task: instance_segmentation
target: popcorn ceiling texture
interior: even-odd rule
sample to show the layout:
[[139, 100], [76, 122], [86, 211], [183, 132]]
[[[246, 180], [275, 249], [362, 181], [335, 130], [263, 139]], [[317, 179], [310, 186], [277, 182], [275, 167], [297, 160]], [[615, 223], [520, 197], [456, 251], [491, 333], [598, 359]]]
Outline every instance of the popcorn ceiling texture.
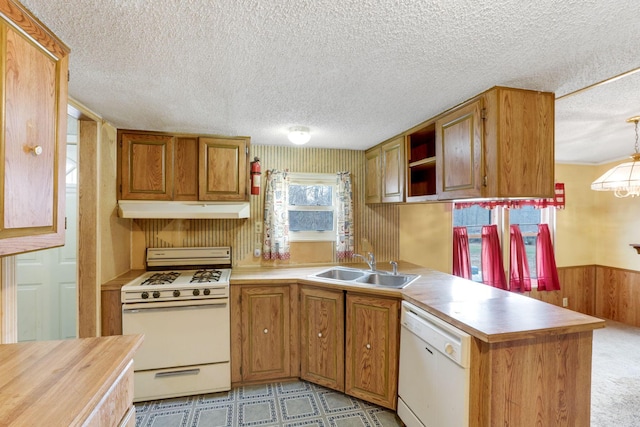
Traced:
[[[298, 124], [311, 127], [311, 147], [367, 149], [497, 84], [556, 92], [557, 97], [640, 66], [636, 43], [640, 38], [636, 2], [628, 0], [542, 0], [537, 2], [457, 0], [300, 0], [296, 1], [240, 0], [22, 0], [25, 5], [71, 47], [69, 94], [119, 128], [251, 136], [253, 144], [285, 145], [287, 128]], [[563, 135], [557, 135], [558, 160], [597, 162], [624, 155], [634, 147], [632, 129], [620, 155], [598, 142], [580, 146], [582, 159], [566, 159], [576, 148], [563, 150]], [[587, 100], [579, 112], [572, 104], [578, 95], [558, 102], [557, 110], [569, 116], [568, 122], [584, 123], [587, 114], [612, 114], [602, 101]], [[557, 125], [570, 136], [585, 126]], [[639, 114], [637, 83], [633, 89]], [[599, 111], [591, 111], [595, 102]]]

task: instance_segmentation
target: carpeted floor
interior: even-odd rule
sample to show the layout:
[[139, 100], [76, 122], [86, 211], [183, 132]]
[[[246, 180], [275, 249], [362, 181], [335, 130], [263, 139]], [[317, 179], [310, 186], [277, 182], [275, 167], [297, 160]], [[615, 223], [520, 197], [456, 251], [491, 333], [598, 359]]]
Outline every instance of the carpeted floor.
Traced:
[[[354, 427], [358, 426], [377, 427], [398, 426], [402, 425], [393, 412], [319, 386], [301, 381], [237, 388], [229, 392], [163, 400], [136, 404], [136, 427], [214, 427], [265, 426]], [[591, 427], [639, 427], [640, 421], [640, 328], [631, 327], [618, 322], [607, 321], [607, 328], [594, 331], [593, 350]]]
[[353, 427], [361, 426], [372, 427], [394, 427], [402, 425], [395, 413], [329, 389], [302, 381], [235, 388], [229, 392], [170, 399], [136, 404], [136, 427], [219, 427], [264, 426]]
[[640, 427], [640, 328], [628, 326], [618, 322], [607, 320], [606, 328], [594, 331], [593, 347], [591, 427]]

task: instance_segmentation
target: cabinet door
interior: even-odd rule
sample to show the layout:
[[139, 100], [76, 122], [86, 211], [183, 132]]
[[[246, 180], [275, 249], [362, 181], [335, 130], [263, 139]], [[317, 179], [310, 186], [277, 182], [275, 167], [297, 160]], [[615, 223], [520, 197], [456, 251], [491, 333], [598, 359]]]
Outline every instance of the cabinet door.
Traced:
[[346, 308], [346, 368], [345, 389], [346, 393], [373, 403], [395, 410], [397, 397], [397, 377], [399, 338], [399, 304], [398, 300], [347, 293]]
[[365, 203], [380, 203], [382, 199], [381, 196], [381, 152], [379, 148], [376, 148], [365, 153]]
[[243, 139], [199, 138], [200, 147], [199, 154], [199, 199], [212, 201], [239, 200], [248, 200], [248, 141]]
[[344, 392], [344, 299], [342, 291], [327, 290], [311, 287], [303, 287], [301, 291], [302, 306], [300, 311], [301, 317], [301, 378], [323, 386]]
[[130, 134], [122, 133], [121, 138], [121, 153], [122, 199], [163, 200], [171, 200], [173, 196], [173, 137], [165, 135], [143, 134]]
[[176, 137], [174, 151], [174, 195], [173, 200], [198, 200], [198, 139], [195, 137]]
[[481, 113], [482, 109], [482, 99], [478, 100], [440, 118], [436, 123], [436, 159], [438, 198], [445, 200], [463, 197], [481, 197], [483, 180], [482, 167], [482, 136], [483, 126]]
[[400, 202], [404, 201], [404, 166], [405, 162], [404, 157], [404, 136], [401, 136], [381, 146], [381, 153], [383, 166], [382, 169], [382, 202]]
[[290, 377], [290, 290], [288, 286], [276, 287], [264, 286], [262, 287], [243, 287], [241, 294], [242, 339], [242, 375], [243, 381], [248, 381]]
[[[0, 161], [2, 165], [0, 192], [2, 219], [0, 226], [0, 255], [64, 245], [65, 162], [68, 49], [57, 40], [37, 20], [26, 14], [24, 9], [9, 2], [4, 2], [0, 7], [1, 16], [0, 21], [0, 56], [2, 75], [0, 90], [2, 94], [2, 125]], [[18, 29], [10, 25], [9, 18], [24, 28]]]

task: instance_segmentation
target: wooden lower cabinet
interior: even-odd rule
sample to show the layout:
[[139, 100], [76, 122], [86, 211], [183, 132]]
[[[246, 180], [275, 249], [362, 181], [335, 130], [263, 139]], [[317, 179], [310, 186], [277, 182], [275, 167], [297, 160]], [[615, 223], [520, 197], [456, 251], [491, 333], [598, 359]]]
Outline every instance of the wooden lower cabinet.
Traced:
[[347, 292], [346, 301], [346, 339], [345, 392], [350, 395], [395, 410], [397, 401], [398, 356], [399, 350], [399, 300]]
[[291, 377], [290, 306], [290, 286], [243, 286], [241, 292], [241, 320], [242, 342], [241, 372], [243, 381], [251, 381], [286, 378]]
[[301, 368], [300, 377], [305, 380], [344, 392], [344, 291], [328, 290], [307, 286], [303, 286], [300, 292], [301, 305], [300, 310], [300, 348]]
[[395, 410], [397, 397], [400, 301], [395, 298], [382, 297], [308, 285], [232, 285], [230, 289], [231, 311], [231, 373], [233, 386], [277, 380], [298, 378], [340, 391], [369, 402]]

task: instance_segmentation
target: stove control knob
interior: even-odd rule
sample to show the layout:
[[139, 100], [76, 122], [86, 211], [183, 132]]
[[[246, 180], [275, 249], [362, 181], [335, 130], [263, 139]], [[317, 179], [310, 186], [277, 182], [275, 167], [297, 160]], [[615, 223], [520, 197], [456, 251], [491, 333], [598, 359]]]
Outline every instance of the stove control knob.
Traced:
[[211, 292], [210, 289], [204, 289], [204, 295], [210, 295]]
[[143, 299], [148, 299], [149, 297], [149, 296], [148, 292], [144, 291], [146, 292], [142, 292], [141, 297]]
[[174, 290], [173, 292], [173, 296], [175, 297], [179, 297], [180, 295], [180, 291], [178, 290]]
[[194, 289], [193, 291], [193, 295], [196, 296], [198, 296], [200, 294], [200, 290], [198, 289]]
[[153, 298], [159, 298], [160, 296], [160, 292], [158, 291], [154, 291], [153, 294]]

